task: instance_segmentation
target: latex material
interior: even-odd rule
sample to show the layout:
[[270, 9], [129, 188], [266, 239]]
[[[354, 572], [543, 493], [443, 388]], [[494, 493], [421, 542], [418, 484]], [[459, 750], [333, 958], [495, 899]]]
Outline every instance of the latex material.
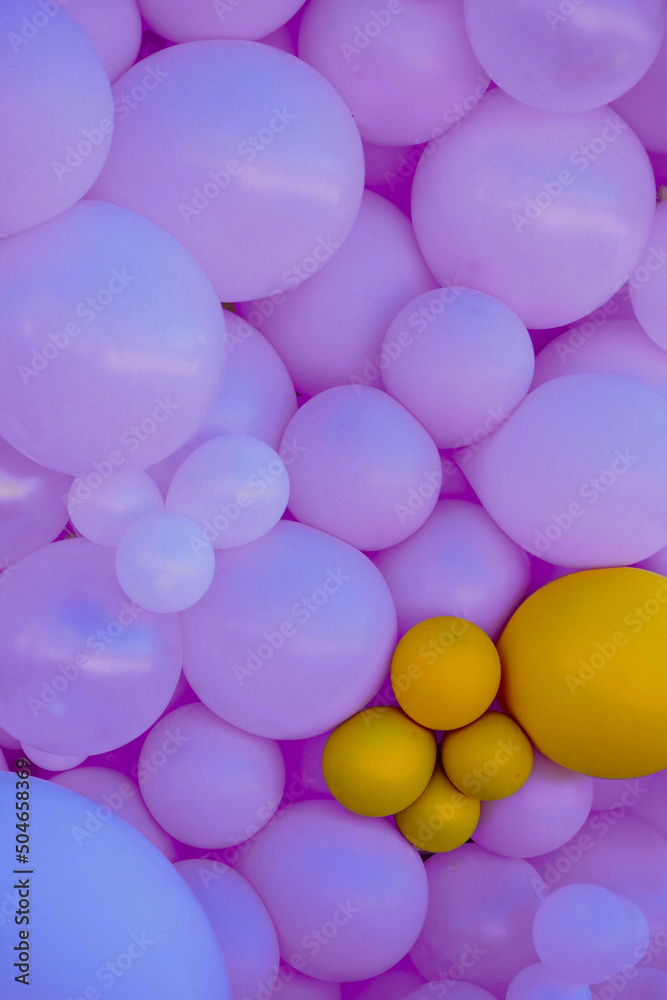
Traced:
[[200, 39], [221, 38], [262, 39], [280, 27], [293, 16], [302, 4], [304, 0], [244, 0], [240, 3], [235, 3], [231, 0], [149, 0], [141, 0], [142, 11], [146, 19], [159, 34], [176, 42], [186, 42]]
[[514, 720], [505, 714], [495, 711], [487, 711], [475, 721], [463, 728], [446, 733], [441, 744], [441, 757], [443, 766], [448, 777], [460, 791], [483, 801], [493, 801], [513, 796], [525, 783], [530, 775], [533, 764], [533, 751], [529, 740]]
[[19, 558], [54, 540], [66, 525], [68, 514], [65, 500], [71, 481], [67, 475], [58, 473], [39, 465], [0, 439], [0, 566], [4, 569]]
[[132, 65], [139, 52], [142, 33], [141, 16], [135, 0], [59, 0], [69, 16], [75, 20], [91, 40], [102, 61], [112, 83]]
[[116, 547], [131, 524], [146, 515], [164, 511], [164, 501], [156, 484], [146, 472], [121, 469], [105, 480], [95, 472], [75, 478], [70, 486], [67, 501], [67, 508], [71, 522], [78, 533], [98, 544]]

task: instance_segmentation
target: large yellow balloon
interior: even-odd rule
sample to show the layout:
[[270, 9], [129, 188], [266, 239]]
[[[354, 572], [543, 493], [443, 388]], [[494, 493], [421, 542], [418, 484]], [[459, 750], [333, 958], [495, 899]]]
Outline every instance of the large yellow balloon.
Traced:
[[501, 699], [540, 751], [559, 764], [584, 774], [613, 779], [636, 777], [667, 768], [667, 577], [634, 568], [609, 568], [574, 573], [561, 578], [536, 591], [517, 610], [506, 627], [498, 644], [502, 665]]

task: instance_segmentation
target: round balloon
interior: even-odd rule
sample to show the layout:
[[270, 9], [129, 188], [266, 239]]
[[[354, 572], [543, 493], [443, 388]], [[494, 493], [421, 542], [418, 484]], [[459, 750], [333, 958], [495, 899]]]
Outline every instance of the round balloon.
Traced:
[[614, 109], [626, 120], [648, 150], [661, 154], [667, 153], [667, 125], [659, 110], [663, 100], [667, 98], [667, 39], [663, 39], [657, 54], [650, 66], [636, 84], [613, 102]]
[[43, 770], [54, 772], [65, 772], [82, 764], [86, 756], [74, 756], [51, 754], [30, 746], [24, 742], [20, 744], [24, 755], [30, 762]]
[[506, 1000], [592, 1000], [591, 989], [586, 985], [573, 985], [553, 976], [542, 963], [536, 963], [527, 967], [517, 974], [509, 985], [506, 996]]
[[202, 39], [213, 39], [228, 38], [256, 40], [272, 33], [292, 17], [302, 5], [305, 0], [193, 0], [141, 0], [142, 13], [153, 29], [161, 35], [176, 42], [187, 42]]
[[71, 523], [79, 534], [98, 544], [116, 547], [127, 530], [137, 520], [149, 514], [158, 513], [164, 510], [164, 501], [157, 485], [145, 471], [121, 469], [113, 473], [111, 477], [100, 482], [101, 477], [95, 472], [76, 477], [69, 488], [67, 507]]
[[395, 816], [397, 826], [406, 838], [420, 850], [435, 853], [454, 850], [470, 839], [479, 819], [480, 805], [478, 800], [462, 793], [453, 785], [437, 762], [427, 786], [418, 798]]
[[[485, 802], [504, 799], [515, 794], [529, 778], [533, 765], [534, 757], [532, 747], [524, 732], [513, 719], [501, 712], [487, 711], [475, 721], [464, 727], [445, 734], [441, 743], [441, 760], [447, 776], [460, 791]], [[554, 784], [558, 792], [558, 783], [554, 779]]]
[[88, 0], [58, 0], [66, 9], [68, 15], [74, 19], [89, 37], [102, 61], [112, 83], [132, 65], [139, 52], [142, 35], [142, 19], [135, 0], [97, 0], [93, 3]]
[[39, 465], [10, 446], [7, 442], [0, 438], [0, 568], [5, 569], [19, 558], [54, 540], [64, 528], [68, 520], [67, 496], [72, 478]]
[[656, 209], [653, 226], [649, 235], [644, 258], [646, 262], [642, 276], [645, 280], [635, 282], [631, 288], [631, 299], [634, 312], [641, 325], [650, 338], [662, 349], [667, 349], [667, 322], [664, 317], [665, 303], [667, 303], [667, 278], [664, 273], [665, 258], [663, 241], [667, 239], [667, 205], [663, 201]]

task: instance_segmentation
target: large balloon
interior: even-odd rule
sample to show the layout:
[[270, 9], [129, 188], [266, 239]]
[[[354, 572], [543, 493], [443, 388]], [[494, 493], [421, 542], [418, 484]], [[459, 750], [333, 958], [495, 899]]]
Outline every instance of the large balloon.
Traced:
[[179, 619], [152, 614], [129, 602], [116, 581], [113, 550], [82, 539], [68, 539], [37, 550], [16, 563], [0, 592], [0, 641], [3, 651], [0, 673], [0, 725], [21, 741], [53, 754], [85, 756], [117, 748], [142, 734], [165, 709], [176, 686], [182, 665], [182, 643]]
[[140, 0], [142, 12], [147, 21], [156, 32], [176, 42], [187, 42], [201, 39], [234, 38], [257, 40], [272, 33], [292, 17], [305, 0]]
[[20, 557], [54, 540], [64, 528], [68, 520], [67, 495], [72, 478], [39, 465], [10, 446], [7, 442], [0, 438], [0, 568], [4, 569]]
[[414, 943], [425, 919], [428, 892], [426, 875], [419, 854], [384, 820], [355, 816], [334, 802], [307, 802], [287, 807], [250, 845], [236, 866], [260, 894], [275, 924], [283, 959], [313, 977], [336, 982], [354, 981], [380, 974], [400, 960]]
[[142, 35], [142, 25], [141, 16], [135, 0], [66, 0], [66, 8], [68, 15], [74, 19], [88, 36], [97, 50], [112, 83], [132, 65], [139, 52]]
[[297, 739], [322, 734], [365, 706], [379, 688], [387, 672], [396, 637], [396, 617], [390, 593], [380, 574], [367, 557], [339, 540], [307, 526], [283, 520], [264, 537], [240, 548], [217, 551], [215, 579], [205, 598], [182, 615], [185, 646], [185, 673], [192, 687], [205, 704], [228, 722], [263, 736], [281, 739]]
[[648, 240], [644, 257], [646, 261], [644, 281], [635, 283], [631, 288], [631, 299], [633, 308], [638, 320], [650, 338], [663, 349], [667, 349], [667, 321], [664, 316], [667, 300], [667, 275], [665, 269], [665, 248], [664, 243], [667, 239], [667, 205], [663, 202], [656, 209], [654, 222]]
[[0, 432], [11, 444], [45, 466], [77, 475], [94, 471], [105, 480], [118, 468], [143, 469], [176, 450], [195, 431], [220, 387], [224, 369], [223, 316], [212, 286], [191, 256], [169, 235], [139, 215], [113, 205], [83, 201], [53, 221], [0, 242], [0, 299], [2, 303], [3, 365], [0, 371], [0, 388], [5, 400], [0, 420]]
[[647, 149], [655, 153], [667, 153], [667, 125], [660, 109], [667, 96], [667, 39], [663, 38], [659, 51], [651, 65], [636, 84], [613, 103], [613, 107], [630, 125]]
[[629, 126], [607, 107], [572, 115], [547, 113], [524, 106], [497, 89], [429, 156], [423, 155], [416, 172], [412, 196], [412, 212], [416, 235], [429, 267], [441, 282], [474, 287], [493, 295], [515, 310], [529, 328], [554, 327], [575, 321], [610, 298], [638, 262], [650, 230], [655, 204], [655, 183], [648, 156]]
[[576, 985], [567, 983], [562, 980], [553, 976], [542, 963], [536, 963], [527, 967], [517, 974], [509, 985], [505, 1000], [592, 1000], [591, 989], [586, 985]]
[[127, 529], [137, 520], [149, 514], [159, 513], [164, 510], [164, 501], [156, 484], [145, 471], [121, 469], [115, 471], [111, 477], [100, 482], [101, 477], [95, 472], [74, 478], [69, 489], [67, 507], [71, 522], [77, 532], [92, 541], [102, 545], [117, 546]]
[[117, 118], [115, 136], [107, 163], [93, 190], [94, 196], [139, 211], [174, 235], [194, 256], [212, 281], [221, 300], [231, 302], [277, 294], [300, 283], [321, 267], [341, 245], [356, 218], [362, 193], [364, 170], [362, 145], [351, 114], [329, 83], [304, 63], [271, 46], [239, 41], [202, 41], [172, 47], [148, 57], [121, 77], [113, 87], [116, 101], [129, 97]]
[[[30, 825], [30, 860], [39, 866], [39, 874], [13, 874], [6, 865], [2, 877], [2, 899], [10, 899], [30, 919], [3, 931], [5, 945], [0, 956], [3, 996], [13, 1000], [28, 993], [35, 1000], [52, 1000], [56, 997], [101, 997], [109, 989], [116, 1000], [192, 1000], [231, 1000], [232, 994], [217, 941], [202, 908], [169, 861], [142, 835], [112, 814], [91, 836], [76, 839], [77, 832], [86, 830], [91, 802], [79, 795], [42, 779], [29, 779], [28, 793], [33, 821]], [[0, 827], [5, 843], [15, 842], [17, 775], [0, 774]]]
[[48, 4], [33, 0], [5, 0], [0, 7], [0, 36], [4, 39], [0, 61], [0, 89], [4, 96], [0, 117], [0, 132], [3, 136], [0, 163], [2, 186], [0, 198], [0, 237], [34, 227], [66, 210], [84, 195], [98, 175], [107, 156], [114, 126], [114, 110], [108, 76], [100, 58], [86, 34], [55, 2]]

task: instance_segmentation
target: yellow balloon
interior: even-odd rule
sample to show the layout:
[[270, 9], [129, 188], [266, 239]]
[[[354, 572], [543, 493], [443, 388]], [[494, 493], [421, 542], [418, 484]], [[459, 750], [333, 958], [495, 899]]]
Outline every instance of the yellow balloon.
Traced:
[[391, 681], [397, 700], [406, 713], [420, 724], [436, 730], [446, 730], [460, 728], [478, 718], [489, 706], [495, 697], [500, 683], [500, 661], [493, 642], [482, 630], [472, 623], [456, 617], [437, 617], [421, 622], [405, 634], [397, 646], [391, 665]]
[[333, 796], [349, 810], [362, 815], [375, 817], [391, 815], [409, 806], [424, 790], [433, 772], [437, 749], [434, 734], [411, 720], [398, 708], [385, 706], [363, 710], [337, 727], [328, 738], [322, 755], [322, 767], [325, 780]]
[[447, 776], [459, 790], [479, 800], [488, 801], [504, 798], [514, 793], [525, 783], [532, 769], [533, 757], [532, 746], [525, 734], [513, 719], [499, 712], [489, 711], [466, 727], [445, 734], [441, 748], [441, 760]]
[[538, 590], [523, 603], [510, 620], [498, 644], [503, 668], [502, 699], [540, 751], [557, 763], [584, 774], [613, 779], [637, 777], [667, 768], [667, 578], [637, 568], [610, 568], [571, 573]]
[[445, 775], [440, 766], [436, 766], [432, 777], [424, 791], [414, 803], [395, 816], [396, 822], [403, 835], [418, 849], [435, 853], [453, 850], [463, 844], [472, 836], [480, 816], [480, 800], [462, 794]]

